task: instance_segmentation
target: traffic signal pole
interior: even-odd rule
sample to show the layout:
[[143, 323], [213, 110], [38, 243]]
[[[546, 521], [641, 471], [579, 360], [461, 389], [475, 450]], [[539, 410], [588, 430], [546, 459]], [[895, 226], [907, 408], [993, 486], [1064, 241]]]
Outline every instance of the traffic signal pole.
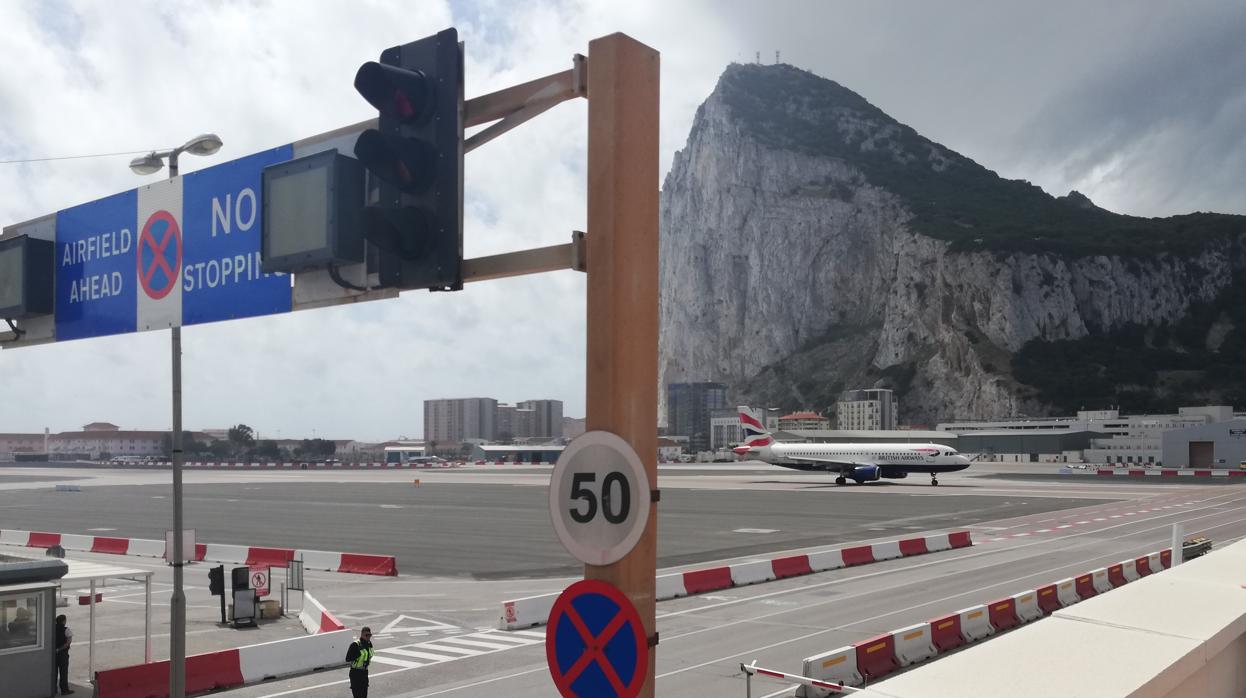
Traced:
[[[587, 322], [586, 429], [610, 431], [627, 441], [643, 461], [651, 492], [657, 493], [656, 444], [658, 388], [658, 336], [659, 52], [619, 33], [590, 41], [588, 61]], [[654, 696], [655, 646], [656, 505], [650, 507], [643, 535], [631, 552], [610, 566], [585, 565], [585, 578], [608, 581], [624, 593], [637, 609], [649, 638], [648, 674], [639, 696]]]

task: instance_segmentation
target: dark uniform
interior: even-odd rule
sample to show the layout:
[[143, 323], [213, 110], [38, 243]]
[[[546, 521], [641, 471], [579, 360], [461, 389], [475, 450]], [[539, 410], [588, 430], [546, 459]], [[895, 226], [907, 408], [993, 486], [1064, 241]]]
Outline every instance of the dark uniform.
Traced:
[[360, 638], [351, 644], [346, 655], [346, 662], [350, 665], [349, 678], [353, 698], [367, 698], [369, 681], [368, 680], [368, 667], [374, 652], [370, 641], [371, 635], [370, 629], [366, 627], [361, 630]]
[[56, 668], [59, 681], [60, 692], [65, 696], [74, 692], [69, 688], [68, 678], [69, 656], [69, 649], [72, 639], [72, 631], [68, 629], [66, 616], [60, 614], [56, 619], [55, 635], [56, 649]]

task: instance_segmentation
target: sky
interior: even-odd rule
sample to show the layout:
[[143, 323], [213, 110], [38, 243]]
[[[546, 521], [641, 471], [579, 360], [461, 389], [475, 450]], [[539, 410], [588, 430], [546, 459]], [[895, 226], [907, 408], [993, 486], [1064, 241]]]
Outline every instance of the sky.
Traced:
[[[1176, 2], [821, 2], [609, 1], [525, 2], [356, 1], [76, 2], [0, 2], [0, 161], [168, 148], [206, 131], [219, 134], [226, 145], [214, 157], [181, 157], [182, 174], [376, 116], [351, 87], [355, 70], [384, 49], [455, 26], [465, 44], [468, 98], [566, 69], [592, 38], [621, 31], [661, 51], [661, 171], [664, 178], [675, 152], [684, 145], [696, 110], [728, 63], [781, 60], [838, 81], [924, 135], [1010, 178], [1029, 180], [1056, 196], [1077, 189], [1108, 210], [1149, 217], [1203, 210], [1246, 214], [1246, 3], [1203, 0]], [[585, 283], [582, 274], [562, 272], [469, 285], [460, 293], [408, 292], [398, 299], [188, 327], [183, 330], [184, 424], [194, 430], [248, 423], [264, 438], [351, 438], [365, 440], [420, 436], [425, 399], [487, 396], [503, 401], [563, 399], [568, 417], [584, 414]], [[169, 332], [154, 331], [0, 351], [0, 432], [67, 431], [101, 420], [130, 429], [167, 429], [171, 425]], [[466, 156], [465, 256], [469, 257], [562, 243], [584, 226], [586, 103], [568, 102]], [[123, 156], [0, 165], [0, 225], [10, 225], [158, 180], [134, 175]]]

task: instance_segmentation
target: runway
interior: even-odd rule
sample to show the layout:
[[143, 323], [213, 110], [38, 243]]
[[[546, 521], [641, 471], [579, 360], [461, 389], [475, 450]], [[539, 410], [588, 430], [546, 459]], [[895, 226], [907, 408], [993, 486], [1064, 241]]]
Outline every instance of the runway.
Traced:
[[[825, 478], [758, 465], [664, 467], [660, 470], [659, 567], [670, 568], [708, 561], [742, 559], [817, 545], [891, 539], [919, 532], [969, 528], [978, 544], [971, 548], [835, 571], [659, 603], [658, 695], [743, 695], [738, 663], [751, 661], [783, 671], [798, 671], [802, 657], [1165, 547], [1172, 522], [1183, 521], [1189, 534], [1205, 533], [1220, 543], [1246, 535], [1246, 489], [1216, 484], [1150, 484], [1119, 478], [1057, 476], [1053, 466], [988, 466], [941, 478], [937, 489], [921, 478], [864, 487], [834, 487]], [[545, 496], [548, 467], [511, 471], [497, 467], [439, 471], [363, 472], [188, 472], [187, 521], [203, 541], [300, 546], [398, 554], [401, 577], [384, 579], [318, 573], [309, 578], [310, 590], [351, 627], [369, 624], [377, 635], [378, 660], [372, 668], [372, 696], [554, 695], [538, 627], [520, 636], [493, 631], [501, 599], [560, 590], [581, 574], [550, 531]], [[167, 472], [1, 468], [0, 527], [82, 532], [91, 528], [117, 528], [116, 534], [159, 538], [167, 524]], [[214, 631], [212, 600], [203, 589], [206, 565], [194, 565], [187, 572], [193, 626], [192, 650], [245, 639], [235, 631]], [[345, 676], [326, 672], [232, 691], [238, 696], [342, 696]], [[107, 595], [100, 614], [117, 638], [127, 636], [120, 606], [111, 611]], [[82, 484], [83, 492], [53, 492], [54, 483]], [[167, 609], [156, 608], [157, 631], [167, 626]], [[44, 474], [68, 480], [31, 482]], [[122, 662], [124, 649], [107, 656]]]

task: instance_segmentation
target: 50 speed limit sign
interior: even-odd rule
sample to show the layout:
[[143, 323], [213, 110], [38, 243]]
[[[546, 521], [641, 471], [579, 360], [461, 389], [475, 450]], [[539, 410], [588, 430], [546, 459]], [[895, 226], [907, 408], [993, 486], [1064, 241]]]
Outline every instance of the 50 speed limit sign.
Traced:
[[550, 509], [553, 526], [562, 544], [575, 557], [586, 564], [607, 565], [617, 561], [631, 551], [641, 536], [648, 520], [650, 505], [650, 488], [644, 465], [629, 444], [617, 435], [603, 431], [590, 431], [574, 439], [561, 454], [553, 470], [549, 492]]

